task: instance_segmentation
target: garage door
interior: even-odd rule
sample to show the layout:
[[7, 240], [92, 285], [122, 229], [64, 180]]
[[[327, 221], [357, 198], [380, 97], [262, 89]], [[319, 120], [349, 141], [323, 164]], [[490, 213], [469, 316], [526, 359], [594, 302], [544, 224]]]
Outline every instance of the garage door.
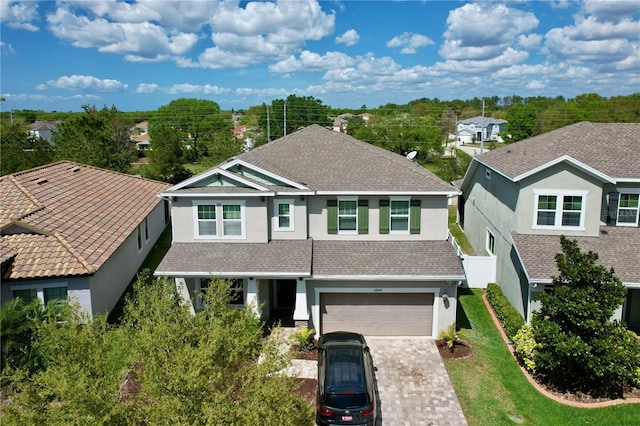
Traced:
[[339, 330], [358, 332], [366, 336], [418, 336], [432, 336], [432, 329], [434, 294], [429, 293], [321, 293], [321, 334]]

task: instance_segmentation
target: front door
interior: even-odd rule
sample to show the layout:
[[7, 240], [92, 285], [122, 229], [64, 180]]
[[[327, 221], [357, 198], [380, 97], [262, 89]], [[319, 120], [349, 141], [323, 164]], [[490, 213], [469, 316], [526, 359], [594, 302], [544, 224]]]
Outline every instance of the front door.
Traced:
[[274, 308], [278, 310], [292, 310], [295, 308], [296, 290], [296, 280], [276, 280], [276, 290], [274, 296]]

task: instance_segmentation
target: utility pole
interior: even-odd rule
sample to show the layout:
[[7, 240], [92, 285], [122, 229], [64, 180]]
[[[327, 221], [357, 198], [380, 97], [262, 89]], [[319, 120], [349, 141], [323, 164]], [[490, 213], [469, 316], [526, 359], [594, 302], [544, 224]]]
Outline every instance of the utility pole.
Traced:
[[285, 100], [284, 105], [284, 135], [282, 136], [286, 136], [287, 135], [287, 131], [286, 126], [287, 126], [286, 119], [286, 109], [287, 105]]
[[481, 133], [480, 150], [480, 154], [484, 153], [483, 152], [484, 143], [485, 135], [485, 101], [483, 97], [482, 102], [482, 129]]
[[269, 109], [269, 105], [266, 105], [267, 119], [267, 142], [271, 142], [270, 135], [270, 120]]

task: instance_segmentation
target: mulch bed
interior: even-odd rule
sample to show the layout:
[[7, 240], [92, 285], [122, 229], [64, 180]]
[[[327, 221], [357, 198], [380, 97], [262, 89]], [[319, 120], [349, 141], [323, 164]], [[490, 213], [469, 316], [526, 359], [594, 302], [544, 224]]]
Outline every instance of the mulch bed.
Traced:
[[318, 353], [317, 340], [313, 340], [313, 345], [310, 349], [306, 350], [301, 350], [300, 344], [293, 344], [291, 347], [291, 354], [294, 359], [299, 359], [317, 361], [318, 359]]
[[460, 339], [456, 341], [452, 349], [448, 348], [446, 342], [441, 339], [435, 341], [439, 351], [439, 352], [443, 360], [448, 360], [465, 359], [470, 357], [474, 355], [475, 351], [471, 345], [467, 342]]
[[315, 407], [316, 399], [317, 379], [301, 378], [294, 379], [299, 383], [299, 387], [297, 388], [296, 393], [312, 406]]

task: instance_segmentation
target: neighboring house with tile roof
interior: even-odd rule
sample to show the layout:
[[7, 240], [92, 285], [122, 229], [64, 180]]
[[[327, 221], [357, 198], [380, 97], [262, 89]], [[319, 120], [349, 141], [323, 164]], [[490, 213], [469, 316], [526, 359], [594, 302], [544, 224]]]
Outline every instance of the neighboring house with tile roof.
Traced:
[[183, 298], [194, 300], [196, 309], [202, 305], [198, 295], [214, 276], [233, 280], [235, 286], [242, 290], [235, 303], [254, 303], [263, 319], [283, 318], [315, 328], [318, 334], [340, 329], [348, 329], [370, 335], [420, 335], [436, 337], [439, 331], [455, 321], [457, 288], [465, 279], [461, 264], [447, 238], [448, 199], [458, 194], [457, 190], [422, 167], [398, 155], [318, 125], [311, 126], [242, 154], [166, 190], [160, 195], [172, 201], [173, 245], [154, 274], [174, 278]]
[[507, 121], [502, 119], [497, 119], [490, 117], [477, 116], [458, 121], [456, 126], [457, 132], [457, 140], [464, 143], [470, 143], [474, 141], [490, 141], [505, 142], [499, 134], [506, 131], [506, 127]]
[[159, 198], [156, 194], [168, 188], [169, 184], [66, 161], [62, 161], [0, 178], [0, 253], [2, 260], [1, 303], [20, 296], [28, 301], [37, 298], [44, 302], [67, 297], [89, 314], [111, 311], [169, 221], [167, 202]]
[[628, 290], [624, 304], [616, 315], [636, 331], [640, 331], [640, 230], [639, 226], [640, 170], [640, 123], [599, 123], [581, 122], [494, 150], [474, 157], [461, 186], [462, 194], [459, 201], [459, 215], [465, 232], [476, 252], [496, 255], [498, 260], [497, 280], [512, 303], [529, 322], [532, 311], [540, 307], [539, 295], [551, 285], [553, 276], [559, 275], [554, 256], [561, 251], [559, 236], [563, 234], [577, 240], [580, 248], [598, 253], [602, 264], [613, 268]]

